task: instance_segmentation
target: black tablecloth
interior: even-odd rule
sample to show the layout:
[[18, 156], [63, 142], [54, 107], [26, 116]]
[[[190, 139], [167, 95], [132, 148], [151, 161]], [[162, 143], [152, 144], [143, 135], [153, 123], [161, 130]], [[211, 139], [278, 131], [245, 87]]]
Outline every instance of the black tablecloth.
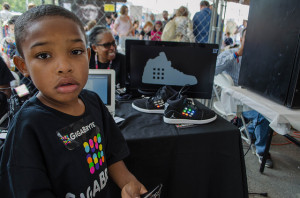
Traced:
[[128, 168], [149, 190], [162, 182], [163, 186], [162, 198], [226, 198], [239, 198], [248, 197], [247, 181], [241, 140], [239, 130], [234, 126], [219, 116], [217, 120], [211, 123], [195, 127], [182, 129], [169, 124], [163, 123], [163, 114], [149, 114], [138, 112], [131, 107], [131, 103], [117, 103], [116, 115], [126, 119], [119, 126], [128, 144], [131, 154], [125, 161]]

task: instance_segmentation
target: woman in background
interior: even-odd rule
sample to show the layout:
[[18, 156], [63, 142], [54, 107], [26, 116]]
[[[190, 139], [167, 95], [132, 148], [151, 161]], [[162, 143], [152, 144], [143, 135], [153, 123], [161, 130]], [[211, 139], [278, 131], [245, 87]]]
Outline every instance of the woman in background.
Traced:
[[121, 15], [115, 20], [114, 27], [114, 31], [120, 36], [118, 37], [127, 36], [132, 36], [132, 30], [133, 30], [131, 21], [129, 16], [128, 15], [128, 7], [124, 5], [123, 5], [120, 10]]
[[190, 42], [195, 42], [195, 38], [193, 32], [193, 26], [192, 22], [188, 17], [189, 13], [187, 8], [183, 6], [182, 6], [178, 9], [177, 9], [175, 17], [167, 23], [165, 27], [161, 38], [163, 42], [164, 41], [171, 41]]
[[91, 47], [91, 55], [89, 67], [91, 69], [114, 69], [116, 73], [116, 82], [117, 88], [125, 87], [126, 72], [125, 57], [123, 54], [117, 53], [115, 40], [113, 36], [111, 31], [103, 26], [95, 26], [91, 31], [89, 38], [89, 43]]

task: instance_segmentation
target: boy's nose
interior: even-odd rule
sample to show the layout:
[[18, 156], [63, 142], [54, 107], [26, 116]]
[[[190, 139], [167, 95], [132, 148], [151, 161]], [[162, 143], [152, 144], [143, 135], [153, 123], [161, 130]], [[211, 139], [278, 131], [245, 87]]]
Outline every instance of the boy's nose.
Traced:
[[73, 71], [73, 68], [70, 62], [71, 61], [66, 60], [62, 60], [57, 63], [58, 65], [57, 64], [58, 70], [57, 68], [58, 72], [59, 73], [68, 73]]

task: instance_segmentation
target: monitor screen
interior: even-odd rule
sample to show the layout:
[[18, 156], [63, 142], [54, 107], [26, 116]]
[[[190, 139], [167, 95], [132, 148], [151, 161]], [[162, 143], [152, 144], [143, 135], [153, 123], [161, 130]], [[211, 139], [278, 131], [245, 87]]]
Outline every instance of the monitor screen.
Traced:
[[150, 92], [154, 92], [164, 85], [171, 85], [174, 89], [179, 90], [185, 85], [190, 85], [191, 87], [186, 93], [188, 97], [209, 99], [211, 97], [216, 61], [218, 53], [218, 44], [206, 44], [196, 43], [176, 42], [153, 41], [133, 40], [126, 40], [126, 64], [128, 75], [129, 88], [131, 91]]
[[89, 72], [88, 80], [84, 88], [88, 90], [92, 91], [98, 94], [101, 99], [108, 109], [114, 111], [115, 101], [115, 72], [114, 70], [102, 69], [90, 69]]

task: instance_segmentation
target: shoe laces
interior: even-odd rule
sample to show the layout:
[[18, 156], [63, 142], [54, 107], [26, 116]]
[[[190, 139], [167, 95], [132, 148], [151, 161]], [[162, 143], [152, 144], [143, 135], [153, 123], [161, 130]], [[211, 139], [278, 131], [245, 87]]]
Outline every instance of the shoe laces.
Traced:
[[192, 99], [185, 98], [184, 103], [185, 104], [188, 106], [186, 107], [190, 107], [195, 110], [198, 110], [198, 108], [194, 102], [194, 100]]
[[[159, 89], [155, 94], [154, 96], [148, 98], [149, 103], [150, 102], [155, 100], [156, 99], [160, 99], [157, 97], [162, 95], [162, 93], [163, 87], [159, 88]], [[163, 98], [161, 97], [160, 97], [161, 99]]]

